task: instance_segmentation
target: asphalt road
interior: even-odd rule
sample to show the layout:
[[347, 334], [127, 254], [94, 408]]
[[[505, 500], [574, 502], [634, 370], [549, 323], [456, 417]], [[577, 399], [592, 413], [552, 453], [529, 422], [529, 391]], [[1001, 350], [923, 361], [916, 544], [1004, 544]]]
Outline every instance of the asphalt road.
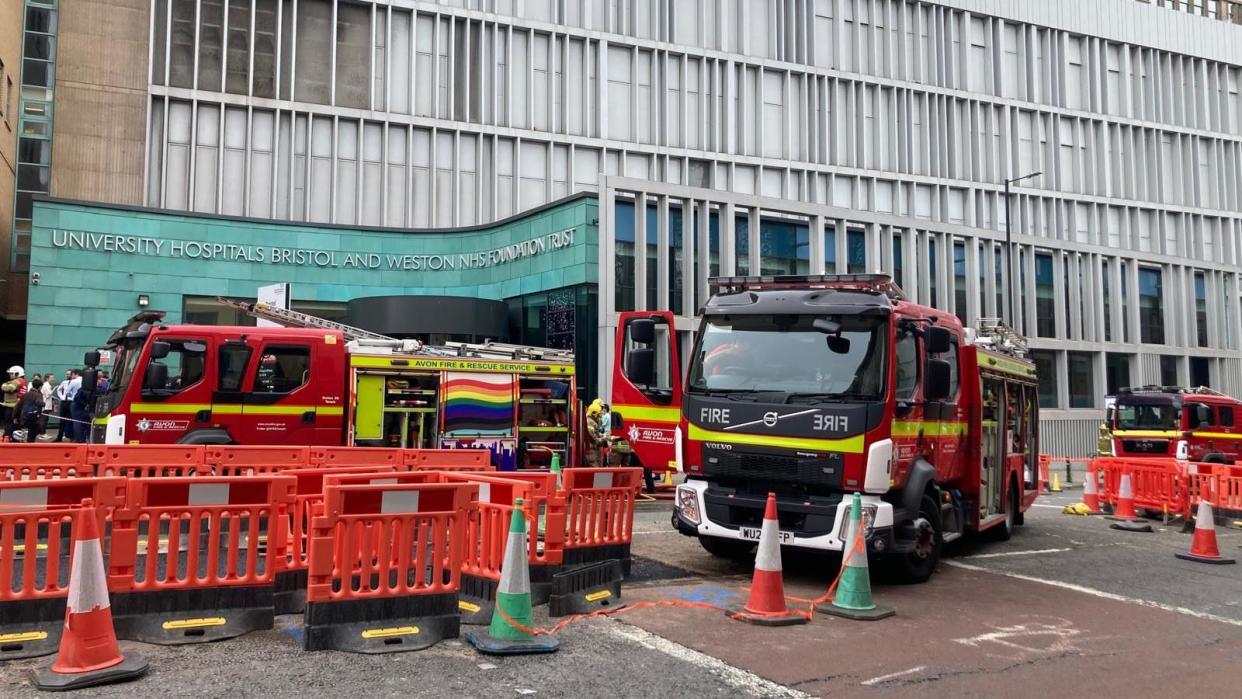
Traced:
[[[1185, 550], [1191, 538], [1175, 525], [1144, 534], [1111, 531], [1104, 519], [1061, 515], [1060, 505], [1076, 500], [1076, 492], [1042, 498], [1010, 542], [972, 542], [954, 547], [931, 582], [915, 587], [875, 580], [876, 601], [895, 608], [898, 616], [870, 624], [817, 616], [807, 625], [780, 629], [759, 628], [731, 621], [718, 611], [697, 606], [645, 608], [572, 624], [559, 634], [562, 649], [554, 655], [497, 659], [481, 656], [458, 640], [421, 651], [377, 656], [301, 651], [300, 616], [279, 617], [277, 629], [219, 643], [176, 647], [125, 644], [151, 660], [151, 675], [134, 683], [79, 692], [83, 696], [287, 696], [308, 694], [436, 697], [607, 696], [613, 697], [864, 696], [956, 695], [961, 696], [1042, 696], [1092, 689], [1104, 695], [1235, 691], [1242, 669], [1242, 566], [1209, 566], [1176, 560], [1172, 553]], [[714, 560], [692, 540], [669, 530], [667, 502], [641, 504], [635, 523], [633, 578], [622, 592], [624, 601], [654, 600], [726, 605], [743, 601], [749, 584], [750, 563]], [[832, 557], [785, 552], [786, 592], [800, 599], [818, 597], [840, 563]], [[40, 694], [27, 684], [26, 671], [47, 658], [0, 664], [0, 697], [28, 697]], [[1218, 533], [1224, 552], [1242, 554], [1242, 529], [1221, 529]]]

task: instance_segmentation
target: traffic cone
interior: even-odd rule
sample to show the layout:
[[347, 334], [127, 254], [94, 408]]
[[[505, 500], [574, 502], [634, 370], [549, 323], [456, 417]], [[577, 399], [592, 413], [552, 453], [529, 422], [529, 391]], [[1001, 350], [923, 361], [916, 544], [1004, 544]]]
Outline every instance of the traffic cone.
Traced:
[[1051, 488], [1051, 493], [1058, 493], [1062, 492], [1061, 484], [1060, 483], [1058, 474], [1054, 472], [1052, 475]]
[[1235, 564], [1235, 560], [1222, 557], [1218, 548], [1216, 536], [1213, 509], [1210, 503], [1206, 500], [1201, 500], [1198, 508], [1191, 548], [1188, 553], [1175, 553], [1176, 557], [1180, 559], [1215, 564]]
[[822, 603], [815, 606], [816, 611], [855, 620], [877, 620], [893, 616], [896, 611], [875, 605], [871, 592], [868, 563], [862, 521], [862, 503], [860, 494], [855, 492], [849, 516], [846, 541], [843, 551], [842, 570], [833, 600], [829, 603]]
[[143, 676], [148, 670], [148, 662], [137, 653], [121, 654], [113, 625], [96, 510], [90, 499], [83, 501], [76, 523], [65, 622], [58, 653], [51, 665], [32, 671], [32, 681], [37, 688], [50, 691], [61, 691], [130, 680]]
[[491, 624], [486, 632], [472, 630], [465, 633], [466, 640], [483, 653], [497, 655], [515, 655], [554, 652], [559, 646], [559, 641], [549, 635], [536, 635], [526, 631], [533, 625], [530, 579], [527, 556], [526, 520], [523, 510], [523, 499], [515, 499], [508, 540], [506, 546]]
[[775, 493], [769, 492], [766, 502], [749, 598], [741, 609], [731, 609], [726, 612], [731, 617], [757, 625], [774, 626], [801, 624], [809, 621], [808, 617], [788, 610], [785, 601], [783, 586], [776, 499]]
[[563, 490], [562, 471], [562, 467], [559, 452], [554, 452], [551, 457], [550, 472], [555, 475], [556, 483], [556, 490], [559, 491]]
[[1082, 501], [1085, 506], [1090, 510], [1090, 514], [1101, 514], [1097, 484], [1098, 476], [1098, 472], [1093, 462], [1088, 467], [1083, 486], [1083, 496]]
[[1139, 519], [1133, 503], [1133, 491], [1131, 481], [1130, 473], [1122, 473], [1120, 477], [1117, 500], [1113, 515], [1109, 519], [1120, 521], [1136, 521]]

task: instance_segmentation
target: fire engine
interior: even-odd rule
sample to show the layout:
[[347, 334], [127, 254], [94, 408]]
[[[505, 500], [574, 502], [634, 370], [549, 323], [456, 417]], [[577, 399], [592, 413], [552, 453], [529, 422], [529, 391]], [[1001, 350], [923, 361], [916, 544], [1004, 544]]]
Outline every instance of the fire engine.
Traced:
[[[113, 444], [286, 444], [490, 449], [498, 469], [544, 464], [557, 452], [567, 464], [575, 458], [576, 388], [574, 354], [560, 350], [497, 343], [429, 345], [413, 340], [398, 340], [316, 317], [261, 304], [220, 301], [284, 328], [163, 324], [163, 311], [141, 312], [111, 336], [106, 347], [115, 353], [115, 368], [109, 390], [96, 398], [92, 441]], [[98, 351], [86, 353], [87, 366], [98, 365]]]
[[1158, 386], [1145, 386], [1119, 390], [1111, 415], [1113, 455], [1132, 457], [1160, 457], [1210, 463], [1231, 463], [1242, 458], [1242, 427], [1237, 422], [1242, 419], [1242, 402], [1206, 387], [1188, 388]]
[[759, 536], [766, 494], [777, 493], [781, 543], [793, 547], [841, 551], [850, 493], [862, 492], [868, 551], [890, 564], [901, 579], [920, 583], [932, 574], [944, 544], [970, 532], [988, 531], [1007, 539], [1038, 494], [1038, 409], [1036, 368], [1026, 357], [1026, 341], [995, 320], [981, 321], [979, 330], [965, 327], [954, 315], [906, 300], [898, 286], [886, 275], [815, 275], [717, 278], [703, 312], [684, 380], [679, 368], [676, 333], [670, 312], [620, 313], [613, 380], [613, 424], [629, 437], [635, 457], [649, 468], [678, 464], [687, 476], [675, 493], [672, 525], [681, 533], [695, 537], [713, 556], [745, 556]]

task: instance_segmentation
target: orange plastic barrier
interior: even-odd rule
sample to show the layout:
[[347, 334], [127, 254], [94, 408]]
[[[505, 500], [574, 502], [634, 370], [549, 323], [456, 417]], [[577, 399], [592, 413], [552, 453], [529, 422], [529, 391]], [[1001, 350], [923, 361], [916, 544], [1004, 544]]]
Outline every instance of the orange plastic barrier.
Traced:
[[305, 650], [333, 649], [372, 653], [419, 649], [459, 634], [457, 602], [465, 539], [462, 535], [468, 518], [477, 513], [478, 486], [467, 483], [451, 484], [404, 484], [336, 485], [325, 488], [324, 514], [313, 519], [310, 549], [304, 641]]
[[234, 637], [256, 629], [273, 628], [273, 583], [286, 558], [288, 511], [293, 502], [295, 479], [283, 476], [261, 475], [240, 477], [206, 477], [130, 478], [124, 506], [114, 510], [109, 567], [109, 586], [113, 593], [112, 606], [118, 637], [154, 643], [176, 644], [218, 640]]
[[68, 444], [18, 444], [12, 443], [0, 446], [0, 482], [9, 481], [74, 477], [92, 475], [93, 470], [87, 466], [86, 455], [86, 445]]
[[97, 476], [159, 477], [178, 477], [200, 475], [204, 469], [204, 447], [180, 445], [87, 445], [87, 461], [92, 465]]
[[625, 575], [629, 573], [635, 499], [641, 484], [642, 468], [570, 468], [563, 472], [563, 493], [566, 503], [566, 531], [564, 565], [569, 566], [612, 559], [620, 559]]
[[277, 473], [291, 469], [307, 468], [310, 464], [310, 448], [303, 446], [261, 446], [214, 445], [205, 447], [204, 464], [211, 475], [222, 476], [233, 476]]
[[76, 512], [84, 499], [91, 499], [97, 508], [102, 532], [106, 513], [125, 502], [126, 482], [118, 478], [63, 478], [0, 482], [0, 660], [34, 657], [56, 653], [63, 625], [71, 565], [73, 533]]
[[[410, 472], [395, 472], [392, 465], [376, 466], [345, 466], [293, 469], [282, 471], [281, 475], [294, 478], [296, 482], [293, 504], [290, 509], [289, 540], [286, 559], [275, 580], [274, 605], [277, 614], [301, 613], [305, 607], [306, 574], [308, 562], [308, 545], [312, 518], [321, 513], [325, 480], [333, 476], [360, 475], [363, 483], [385, 476], [384, 482], [391, 482], [394, 476], [410, 476]], [[434, 482], [434, 474], [426, 472], [417, 474], [421, 480], [415, 482]]]
[[495, 471], [490, 461], [490, 452], [486, 450], [474, 449], [406, 449], [404, 458], [406, 462], [416, 469], [425, 469], [467, 471]]
[[381, 466], [386, 465], [395, 467], [402, 466], [405, 462], [405, 450], [397, 448], [353, 447], [310, 447], [310, 466], [315, 467], [350, 466]]
[[547, 473], [527, 473], [520, 476], [515, 472], [480, 474], [476, 473], [439, 472], [444, 483], [473, 483], [479, 488], [477, 516], [470, 519], [465, 529], [465, 545], [462, 568], [463, 575], [459, 606], [464, 624], [490, 624], [515, 501], [521, 497], [526, 512], [532, 516], [530, 530], [533, 534], [527, 540], [533, 603], [538, 604], [547, 601], [547, 583], [563, 559], [564, 507], [555, 489], [555, 476]]
[[1227, 511], [1242, 511], [1242, 467], [1234, 465], [1204, 464], [1187, 464], [1187, 499], [1186, 514], [1188, 518], [1202, 501], [1206, 500], [1216, 512]]
[[1098, 471], [1100, 500], [1116, 506], [1122, 473], [1130, 473], [1134, 507], [1156, 512], [1185, 513], [1188, 506], [1188, 493], [1187, 464], [1176, 459], [1156, 458], [1098, 457], [1092, 460]]

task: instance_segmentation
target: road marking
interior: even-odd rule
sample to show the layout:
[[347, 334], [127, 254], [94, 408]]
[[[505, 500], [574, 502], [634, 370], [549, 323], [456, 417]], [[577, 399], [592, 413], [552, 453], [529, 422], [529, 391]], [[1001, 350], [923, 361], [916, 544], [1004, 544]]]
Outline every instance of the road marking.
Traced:
[[678, 534], [679, 532], [672, 530], [658, 530], [654, 531], [635, 531], [631, 533], [634, 535], [655, 535]]
[[721, 660], [646, 631], [638, 627], [615, 621], [603, 627], [607, 632], [682, 661], [709, 671], [731, 686], [756, 696], [769, 697], [786, 697], [790, 699], [810, 699], [811, 695], [770, 681], [743, 669], [728, 664]]
[[888, 674], [872, 678], [859, 683], [864, 686], [871, 686], [882, 683], [886, 681], [925, 670], [927, 666], [919, 666], [902, 671]]
[[1035, 507], [1054, 509], [1064, 509], [1064, 505], [1054, 505], [1038, 503], [1034, 503], [1030, 506]]
[[980, 559], [1028, 555], [1035, 555], [1071, 551], [1071, 548], [1048, 548], [1050, 549], [1032, 550], [1026, 550], [980, 554], [965, 556], [969, 559]]
[[989, 573], [1065, 589], [1106, 599], [1167, 611], [1192, 617], [1242, 627], [1242, 620], [1230, 618], [1186, 608], [1138, 598], [1134, 598], [1062, 581], [1050, 580], [978, 566], [950, 560], [944, 560], [946, 565], [972, 571]]

